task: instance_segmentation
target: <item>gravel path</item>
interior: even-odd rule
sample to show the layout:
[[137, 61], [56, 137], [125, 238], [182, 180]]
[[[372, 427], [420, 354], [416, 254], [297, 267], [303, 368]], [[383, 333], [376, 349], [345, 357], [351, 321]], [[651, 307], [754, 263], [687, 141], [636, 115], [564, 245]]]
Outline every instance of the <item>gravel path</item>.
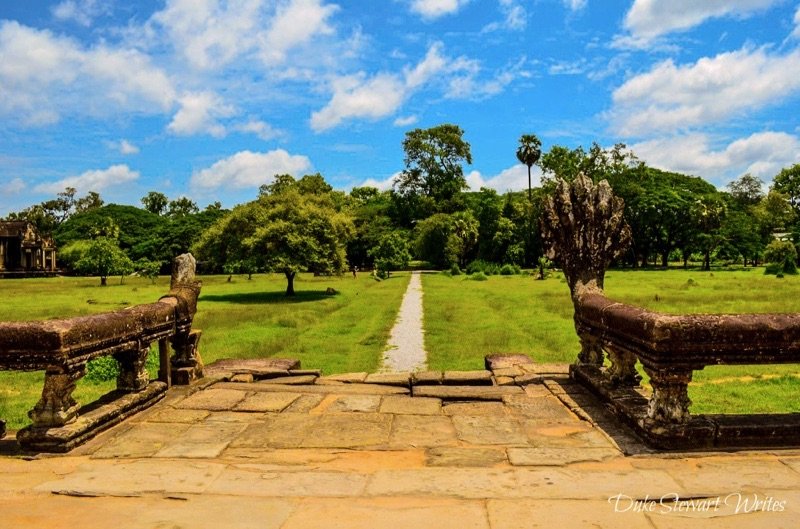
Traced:
[[425, 370], [427, 355], [424, 345], [422, 287], [419, 272], [412, 272], [408, 287], [402, 301], [396, 323], [392, 329], [379, 372], [400, 372]]

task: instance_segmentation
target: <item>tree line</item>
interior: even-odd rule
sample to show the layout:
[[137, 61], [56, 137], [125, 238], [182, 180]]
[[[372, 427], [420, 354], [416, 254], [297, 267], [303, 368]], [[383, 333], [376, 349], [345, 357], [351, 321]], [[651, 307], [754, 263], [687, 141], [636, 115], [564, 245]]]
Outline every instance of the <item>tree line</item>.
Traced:
[[[254, 200], [225, 211], [218, 202], [202, 210], [185, 197], [172, 200], [154, 190], [141, 199], [142, 207], [105, 205], [97, 192], [78, 199], [71, 188], [55, 198], [9, 216], [32, 221], [43, 234], [51, 234], [59, 247], [62, 265], [79, 273], [114, 275], [138, 269], [154, 274], [165, 267], [176, 254], [191, 250], [200, 259], [204, 272], [235, 274], [268, 271], [286, 274], [288, 294], [293, 292], [293, 278], [301, 270], [334, 275], [350, 268], [373, 269], [384, 276], [416, 259], [441, 269], [480, 271], [495, 270], [504, 265], [514, 270], [545, 266], [539, 226], [544, 200], [553, 189], [557, 178], [572, 180], [581, 172], [596, 182], [605, 179], [625, 202], [625, 216], [632, 229], [633, 245], [616, 265], [633, 267], [666, 266], [671, 262], [699, 262], [705, 270], [716, 262], [756, 266], [764, 262], [778, 263], [777, 272], [791, 271], [797, 258], [795, 243], [800, 241], [800, 163], [779, 171], [766, 192], [762, 181], [747, 173], [720, 190], [701, 178], [648, 167], [621, 143], [606, 149], [595, 143], [588, 148], [555, 146], [543, 154], [540, 140], [533, 134], [521, 135], [515, 156], [528, 169], [528, 189], [500, 194], [492, 189], [469, 190], [463, 168], [472, 162], [471, 148], [457, 124], [408, 131], [403, 142], [404, 168], [389, 191], [360, 186], [346, 192], [333, 189], [319, 173], [305, 176], [275, 175], [271, 184], [261, 186]], [[532, 166], [541, 168], [541, 186], [531, 186]]]

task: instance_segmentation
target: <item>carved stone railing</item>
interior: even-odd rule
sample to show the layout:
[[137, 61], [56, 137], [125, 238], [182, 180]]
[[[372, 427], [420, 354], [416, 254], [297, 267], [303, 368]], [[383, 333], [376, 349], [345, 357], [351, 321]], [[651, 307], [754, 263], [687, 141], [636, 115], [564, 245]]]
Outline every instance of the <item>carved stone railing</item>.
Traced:
[[[188, 253], [176, 259], [169, 293], [155, 303], [136, 306], [124, 310], [76, 318], [26, 322], [0, 322], [0, 370], [46, 371], [41, 400], [28, 412], [33, 424], [17, 432], [17, 439], [23, 448], [30, 450], [61, 452], [67, 451], [114, 424], [161, 399], [172, 382], [187, 384], [202, 374], [202, 363], [196, 349], [201, 331], [191, 329], [201, 285], [194, 278], [194, 258]], [[116, 390], [102, 398], [86, 413], [78, 413], [82, 406], [72, 397], [77, 383], [85, 374], [87, 361], [104, 356], [114, 356], [120, 367]], [[159, 342], [160, 360], [159, 381], [150, 381], [145, 365], [152, 342]], [[168, 342], [172, 344], [173, 356], [169, 358]]]
[[[586, 288], [576, 296], [575, 322], [580, 334], [606, 353], [610, 365], [603, 367], [601, 362], [579, 362], [572, 366], [572, 376], [587, 385], [607, 400], [612, 407], [647, 440], [660, 448], [706, 448], [711, 447], [800, 445], [800, 414], [691, 416], [688, 388], [693, 372], [714, 365], [771, 364], [800, 363], [800, 314], [678, 315], [664, 314], [609, 300], [600, 289]], [[650, 379], [652, 393], [647, 401], [634, 389], [640, 379], [635, 366], [638, 359]]]

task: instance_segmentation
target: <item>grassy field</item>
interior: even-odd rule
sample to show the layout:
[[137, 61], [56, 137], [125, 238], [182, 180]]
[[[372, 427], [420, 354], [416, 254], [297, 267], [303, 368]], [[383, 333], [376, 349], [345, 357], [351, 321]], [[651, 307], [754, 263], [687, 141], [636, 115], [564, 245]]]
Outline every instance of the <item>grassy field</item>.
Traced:
[[[580, 345], [575, 335], [567, 284], [558, 273], [544, 281], [536, 281], [528, 276], [490, 276], [487, 281], [473, 281], [464, 276], [448, 276], [444, 274], [427, 274], [423, 276], [426, 341], [431, 367], [437, 369], [479, 369], [486, 354], [501, 352], [530, 354], [538, 362], [573, 362]], [[640, 271], [610, 271], [606, 276], [605, 292], [612, 298], [662, 312], [677, 313], [800, 312], [800, 277], [777, 278], [763, 274], [763, 268], [741, 270], [704, 272], [694, 270]], [[695, 403], [691, 410], [698, 413], [799, 412], [800, 365], [779, 366], [714, 366], [695, 373], [689, 395]]]
[[[194, 327], [204, 329], [200, 347], [203, 360], [208, 363], [220, 358], [248, 358], [272, 356], [284, 356], [300, 359], [303, 366], [321, 368], [327, 373], [354, 371], [375, 371], [408, 281], [408, 274], [397, 274], [379, 283], [363, 273], [358, 279], [302, 275], [295, 280], [296, 298], [284, 297], [285, 279], [282, 275], [255, 275], [251, 281], [239, 275], [227, 283], [227, 276], [205, 276]], [[142, 278], [128, 278], [123, 285], [118, 280], [109, 280], [109, 286], [100, 288], [98, 279], [59, 278], [0, 281], [0, 298], [7, 301], [0, 306], [0, 321], [43, 319], [84, 315], [120, 309], [131, 305], [154, 302], [169, 289], [169, 279], [164, 277], [153, 284]], [[28, 423], [25, 412], [33, 407], [41, 392], [43, 373], [0, 372], [0, 417], [8, 419], [10, 428], [18, 428]], [[84, 380], [79, 385], [75, 395], [80, 402], [90, 402], [114, 387], [114, 382], [95, 383]], [[339, 292], [333, 296], [324, 293], [329, 286]]]
[[[229, 283], [226, 276], [205, 276], [195, 326], [203, 330], [201, 353], [206, 363], [226, 357], [246, 358], [283, 356], [299, 358], [305, 367], [320, 368], [326, 373], [375, 370], [409, 279], [406, 273], [378, 283], [363, 273], [358, 279], [302, 276], [295, 281], [298, 294], [294, 299], [284, 298], [285, 279], [278, 275], [255, 275], [251, 281], [238, 275]], [[542, 282], [528, 276], [492, 276], [486, 281], [474, 281], [462, 276], [423, 274], [426, 340], [431, 369], [480, 369], [486, 354], [498, 352], [523, 352], [540, 362], [573, 362], [579, 347], [572, 323], [572, 309], [565, 281], [557, 274]], [[613, 298], [663, 312], [800, 312], [800, 277], [777, 278], [763, 275], [763, 269], [726, 271], [612, 271], [607, 274], [606, 291]], [[168, 278], [161, 278], [154, 284], [144, 279], [110, 280], [108, 287], [100, 287], [97, 279], [59, 278], [0, 281], [0, 321], [76, 316], [119, 309], [132, 305], [155, 301], [168, 290]], [[800, 412], [800, 365], [782, 366], [717, 366], [696, 372], [690, 391], [695, 413]], [[28, 423], [25, 413], [39, 398], [43, 373], [0, 372], [0, 417], [9, 420], [9, 428], [18, 428]], [[99, 383], [84, 381], [79, 384], [77, 399], [86, 404], [114, 387], [114, 381]], [[339, 292], [335, 295], [325, 295], [328, 286]]]

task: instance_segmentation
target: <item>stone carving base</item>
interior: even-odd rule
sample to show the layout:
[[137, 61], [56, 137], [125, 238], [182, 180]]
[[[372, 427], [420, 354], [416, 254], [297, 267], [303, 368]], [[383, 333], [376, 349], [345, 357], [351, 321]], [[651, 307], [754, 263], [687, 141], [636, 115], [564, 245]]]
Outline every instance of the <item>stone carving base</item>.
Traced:
[[24, 450], [34, 452], [51, 452], [62, 453], [67, 452], [92, 438], [101, 432], [161, 400], [166, 393], [167, 385], [161, 382], [152, 382], [143, 390], [136, 393], [126, 393], [119, 391], [113, 391], [101, 398], [92, 405], [83, 409], [76, 420], [64, 426], [48, 428], [29, 426], [17, 432], [17, 440]]
[[628, 426], [649, 446], [664, 450], [695, 450], [780, 447], [800, 447], [800, 414], [703, 415], [691, 416], [685, 423], [671, 424], [647, 418], [649, 401], [633, 388], [614, 386], [603, 371], [595, 366], [583, 365], [571, 365], [570, 377], [584, 386], [604, 402], [619, 419]]

